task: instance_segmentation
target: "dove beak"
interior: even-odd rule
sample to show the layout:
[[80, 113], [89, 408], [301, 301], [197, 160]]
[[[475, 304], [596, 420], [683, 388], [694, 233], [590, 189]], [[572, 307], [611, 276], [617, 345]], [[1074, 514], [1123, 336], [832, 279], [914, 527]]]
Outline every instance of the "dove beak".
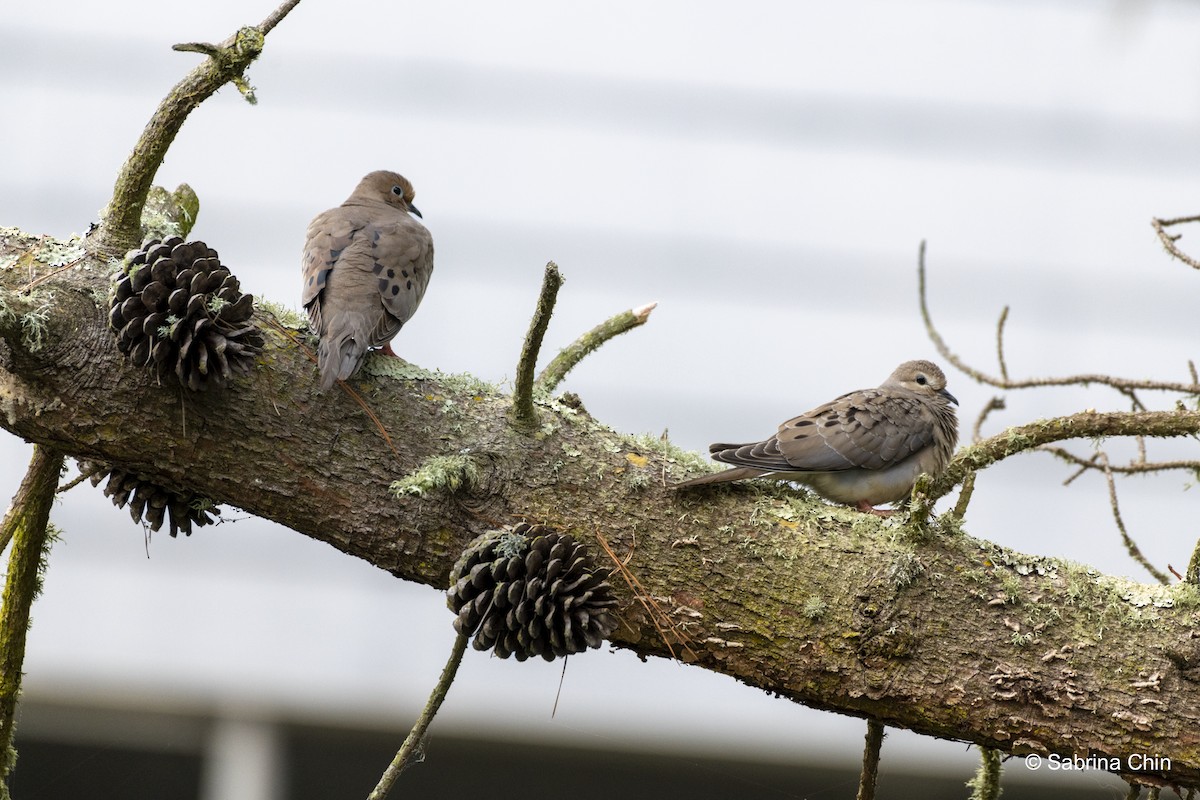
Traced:
[[417, 207], [411, 203], [407, 203], [407, 207], [410, 212], [418, 217], [423, 219], [423, 216]]
[[958, 401], [950, 392], [945, 389], [941, 389], [938, 393], [947, 399], [953, 404], [958, 405]]

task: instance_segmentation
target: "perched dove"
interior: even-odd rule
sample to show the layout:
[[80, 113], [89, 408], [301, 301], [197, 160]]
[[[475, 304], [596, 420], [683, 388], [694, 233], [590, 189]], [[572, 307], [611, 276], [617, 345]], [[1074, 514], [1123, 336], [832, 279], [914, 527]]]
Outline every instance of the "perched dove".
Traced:
[[309, 225], [303, 259], [303, 301], [320, 342], [318, 354], [321, 391], [354, 374], [369, 348], [380, 347], [393, 354], [389, 342], [418, 309], [433, 270], [433, 243], [429, 231], [409, 214], [422, 215], [412, 203], [415, 195], [410, 181], [391, 171], [375, 171], [365, 176], [342, 206], [318, 214]]
[[939, 367], [929, 361], [919, 360], [902, 363], [879, 387], [851, 392], [781, 424], [776, 435], [758, 443], [738, 444], [715, 443], [709, 447], [713, 459], [738, 466], [732, 469], [677, 484], [676, 488], [740, 480], [762, 476], [805, 484], [827, 499], [880, 515], [891, 513], [873, 508], [877, 504], [898, 502], [909, 495], [919, 474], [937, 475], [946, 467], [957, 442], [956, 398], [947, 391], [945, 375]]

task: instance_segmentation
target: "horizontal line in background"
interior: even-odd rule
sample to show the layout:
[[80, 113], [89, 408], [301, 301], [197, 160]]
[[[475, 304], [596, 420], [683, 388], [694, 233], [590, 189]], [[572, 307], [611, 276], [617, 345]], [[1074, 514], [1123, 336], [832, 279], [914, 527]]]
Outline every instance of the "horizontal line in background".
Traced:
[[[1072, 164], [1123, 171], [1170, 173], [1200, 169], [1200, 150], [1194, 147], [1198, 125], [1085, 111], [993, 106], [947, 101], [755, 90], [655, 81], [639, 81], [465, 64], [453, 61], [339, 57], [293, 51], [284, 59], [264, 60], [250, 69], [264, 102], [275, 108], [311, 106], [318, 96], [326, 113], [356, 113], [356, 109], [395, 108], [469, 119], [643, 133], [676, 138], [731, 141], [787, 147], [804, 146], [1005, 162]], [[165, 93], [167, 81], [183, 75], [191, 63], [164, 46], [158, 50], [141, 39], [88, 39], [55, 35], [35, 29], [0, 31], [0, 72], [20, 75], [23, 86], [90, 93], [100, 90], [116, 95]]]

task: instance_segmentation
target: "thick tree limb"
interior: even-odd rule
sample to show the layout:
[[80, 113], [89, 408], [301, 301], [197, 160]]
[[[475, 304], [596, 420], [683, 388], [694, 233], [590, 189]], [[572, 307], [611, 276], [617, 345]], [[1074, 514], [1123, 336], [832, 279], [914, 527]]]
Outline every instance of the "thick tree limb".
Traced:
[[[885, 521], [827, 505], [785, 488], [747, 486], [679, 496], [661, 485], [687, 476], [695, 458], [655, 439], [623, 436], [566, 405], [543, 401], [537, 435], [512, 429], [509, 398], [473, 379], [410, 369], [395, 376], [354, 379], [397, 444], [390, 452], [363, 411], [341, 392], [317, 396], [314, 368], [291, 339], [261, 323], [267, 339], [257, 372], [216, 393], [190, 395], [126, 363], [106, 326], [104, 262], [91, 258], [41, 285], [28, 303], [45, 302], [42, 344], [34, 348], [21, 331], [22, 306], [0, 322], [0, 427], [70, 455], [119, 464], [278, 522], [406, 579], [443, 588], [452, 562], [472, 538], [498, 523], [529, 519], [584, 537], [601, 533], [640, 582], [647, 602], [672, 624], [664, 627], [627, 591], [614, 644], [647, 655], [669, 655], [660, 630], [688, 644], [680, 658], [813, 707], [873, 717], [883, 724], [1015, 752], [1169, 755], [1173, 767], [1140, 778], [1200, 784], [1200, 593], [1194, 585], [1152, 586], [1104, 576], [1067, 562], [1024, 555], [965, 535], [950, 521], [931, 518], [923, 536], [907, 536], [901, 516]], [[1015, 429], [961, 453], [942, 488], [1007, 454], [1059, 437], [1133, 433], [1173, 435], [1200, 427], [1198, 412], [1082, 414]], [[423, 494], [389, 492], [391, 483], [430, 468], [436, 456], [469, 460], [472, 481], [425, 481]], [[39, 240], [9, 232], [0, 234], [0, 264], [14, 263]], [[0, 269], [0, 300], [28, 280], [27, 268]]]

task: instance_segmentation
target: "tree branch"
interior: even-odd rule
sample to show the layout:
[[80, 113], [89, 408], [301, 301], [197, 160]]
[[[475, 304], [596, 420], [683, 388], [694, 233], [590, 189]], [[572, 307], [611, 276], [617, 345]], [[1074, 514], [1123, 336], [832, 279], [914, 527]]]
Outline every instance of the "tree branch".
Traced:
[[265, 36], [300, 0], [286, 0], [258, 27], [244, 27], [218, 45], [177, 45], [174, 49], [204, 52], [209, 57], [177, 84], [160, 103], [118, 175], [112, 197], [102, 216], [100, 227], [88, 241], [91, 247], [110, 256], [120, 255], [138, 245], [142, 238], [140, 229], [143, 209], [155, 175], [173, 141], [189, 114], [226, 83], [233, 82], [245, 93], [248, 88], [243, 77], [245, 70], [261, 53]]
[[1003, 377], [995, 377], [970, 366], [950, 349], [933, 322], [927, 300], [925, 258], [926, 245], [923, 240], [919, 248], [918, 267], [918, 285], [920, 310], [928, 335], [941, 356], [955, 367], [978, 382], [1004, 389], [1016, 389], [1055, 386], [1087, 386], [1093, 384], [1105, 385], [1126, 393], [1134, 389], [1140, 389], [1181, 392], [1187, 394], [1200, 394], [1200, 384], [1162, 381], [1125, 379], [1101, 374], [1082, 374], [1060, 377], [1014, 380], [1007, 378], [1007, 366], [1004, 362], [1001, 342], [1004, 324], [1007, 318], [1007, 308], [998, 326], [997, 343]]
[[382, 800], [388, 796], [396, 780], [413, 759], [422, 753], [425, 737], [429, 726], [443, 702], [454, 679], [466, 649], [470, 633], [461, 633], [456, 636], [450, 656], [430, 697], [413, 727], [401, 747], [376, 786], [368, 796], [368, 800]]
[[48, 538], [49, 516], [64, 461], [63, 454], [44, 446], [37, 446], [27, 473], [0, 527], [0, 553], [11, 539], [12, 547], [3, 594], [3, 606], [0, 612], [0, 798], [8, 798], [7, 779], [15, 763], [15, 752], [12, 747], [16, 708], [21, 685], [23, 661], [32, 602], [40, 589], [40, 575], [44, 551]]
[[571, 370], [584, 358], [609, 340], [644, 324], [648, 319], [650, 314], [657, 306], [657, 302], [651, 302], [640, 307], [622, 312], [599, 324], [562, 350], [539, 375], [536, 381], [536, 389], [549, 394], [556, 388]]
[[[543, 400], [537, 437], [512, 429], [509, 397], [475, 379], [410, 368], [392, 377], [369, 375], [371, 406], [390, 426], [396, 454], [386, 448], [359, 406], [340, 393], [317, 397], [304, 352], [256, 313], [266, 340], [254, 374], [235, 377], [224, 392], [195, 395], [131, 366], [118, 351], [107, 323], [103, 261], [89, 256], [80, 269], [57, 274], [36, 290], [45, 295], [43, 342], [35, 349], [21, 337], [20, 312], [0, 329], [0, 426], [27, 440], [148, 475], [166, 488], [190, 490], [282, 524], [406, 579], [444, 588], [452, 564], [473, 537], [500, 524], [532, 519], [591, 542], [598, 532], [633, 576], [648, 607], [620, 587], [622, 621], [611, 642], [646, 656], [671, 656], [661, 630], [688, 644], [680, 659], [811, 706], [878, 719], [888, 725], [1018, 753], [1157, 753], [1173, 758], [1169, 781], [1200, 785], [1200, 640], [1193, 639], [1200, 589], [1187, 583], [1163, 588], [1105, 576], [1067, 562], [1024, 555], [963, 535], [951, 523], [931, 518], [921, 540], [897, 534], [905, 519], [879, 520], [823, 503], [787, 487], [746, 486], [698, 497], [680, 495], [661, 486], [686, 476], [697, 458], [656, 438], [624, 436], [567, 405]], [[943, 488], [1008, 454], [1061, 438], [1118, 434], [1175, 435], [1200, 429], [1200, 412], [1087, 413], [1016, 428], [961, 451]], [[421, 495], [388, 489], [437, 457], [469, 458], [478, 472], [472, 481], [431, 483]], [[16, 260], [37, 238], [0, 236], [0, 264]], [[0, 270], [0, 298], [26, 282], [24, 269]]]
[[1171, 235], [1166, 231], [1166, 227], [1187, 223], [1200, 222], [1200, 216], [1193, 216], [1170, 219], [1153, 218], [1151, 224], [1168, 254], [1185, 264], [1195, 269], [1200, 269], [1200, 262], [1184, 253], [1177, 247], [1176, 242], [1181, 238], [1182, 234]]
[[533, 400], [534, 372], [543, 339], [555, 306], [558, 291], [563, 281], [556, 264], [549, 262], [546, 266], [539, 298], [523, 346], [515, 377], [512, 413], [513, 421], [523, 427], [533, 426], [536, 422]]
[[1064, 417], [1058, 417], [1009, 428], [1005, 431], [959, 450], [944, 473], [932, 483], [930, 497], [936, 499], [943, 496], [962, 481], [968, 472], [985, 468], [1004, 458], [1054, 442], [1077, 438], [1094, 438], [1117, 436], [1175, 437], [1200, 433], [1200, 411], [1103, 412], [1087, 411]]
[[883, 723], [873, 720], [868, 720], [865, 738], [863, 761], [858, 792], [855, 800], [874, 800], [876, 791], [881, 748], [885, 735]]

